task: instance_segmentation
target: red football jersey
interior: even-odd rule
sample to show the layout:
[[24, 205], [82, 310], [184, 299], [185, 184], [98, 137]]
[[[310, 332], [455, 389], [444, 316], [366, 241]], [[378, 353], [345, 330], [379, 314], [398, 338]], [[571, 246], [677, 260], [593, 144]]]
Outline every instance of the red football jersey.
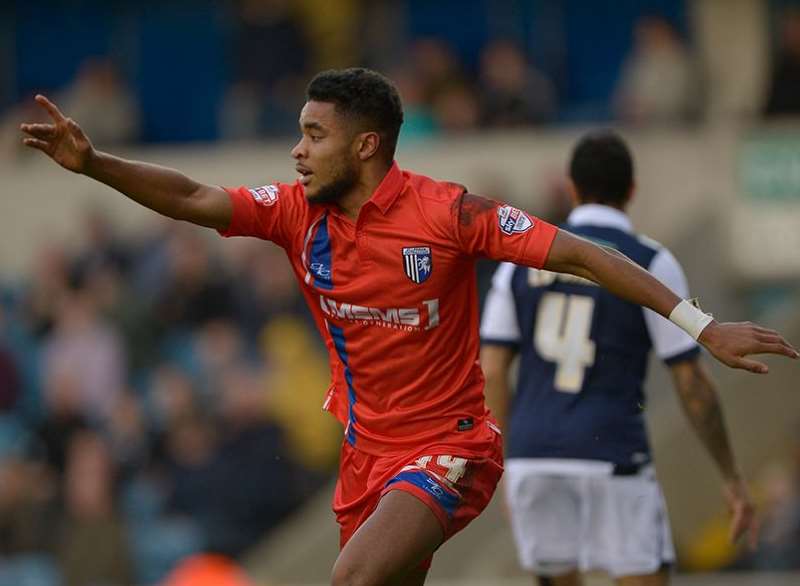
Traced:
[[478, 307], [474, 260], [481, 256], [540, 268], [545, 262], [557, 228], [518, 209], [464, 192], [465, 187], [402, 171], [394, 164], [370, 199], [362, 206], [356, 223], [342, 214], [335, 205], [308, 203], [302, 185], [277, 183], [256, 188], [228, 189], [233, 206], [233, 219], [223, 236], [253, 236], [273, 241], [284, 248], [329, 351], [332, 382], [324, 405], [344, 423], [346, 440], [358, 449], [378, 455], [390, 455], [440, 443], [458, 443], [467, 451], [480, 451], [493, 440], [483, 394], [484, 381], [479, 362]]

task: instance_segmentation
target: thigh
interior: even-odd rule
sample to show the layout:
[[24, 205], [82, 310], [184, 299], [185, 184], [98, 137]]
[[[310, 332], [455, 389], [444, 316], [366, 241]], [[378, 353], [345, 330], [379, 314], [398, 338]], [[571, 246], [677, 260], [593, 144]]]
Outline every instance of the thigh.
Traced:
[[357, 530], [341, 551], [334, 566], [332, 583], [336, 586], [353, 585], [368, 586], [424, 584], [425, 570], [419, 566], [431, 556], [445, 538], [441, 523], [428, 506], [415, 496], [405, 491], [395, 490], [387, 493], [382, 497], [376, 509]]

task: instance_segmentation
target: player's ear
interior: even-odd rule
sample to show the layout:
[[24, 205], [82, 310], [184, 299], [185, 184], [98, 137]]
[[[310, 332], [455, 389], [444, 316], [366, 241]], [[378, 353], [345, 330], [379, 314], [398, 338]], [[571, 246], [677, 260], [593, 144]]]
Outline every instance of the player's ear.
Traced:
[[572, 178], [568, 177], [567, 180], [567, 189], [572, 207], [576, 207], [582, 203], [576, 186]]
[[376, 132], [365, 132], [357, 135], [355, 144], [357, 153], [360, 160], [365, 161], [367, 160], [376, 154], [380, 146], [380, 135]]
[[633, 183], [632, 183], [628, 193], [625, 201], [625, 205], [626, 207], [631, 204], [634, 199], [636, 191], [636, 186], [635, 182]]

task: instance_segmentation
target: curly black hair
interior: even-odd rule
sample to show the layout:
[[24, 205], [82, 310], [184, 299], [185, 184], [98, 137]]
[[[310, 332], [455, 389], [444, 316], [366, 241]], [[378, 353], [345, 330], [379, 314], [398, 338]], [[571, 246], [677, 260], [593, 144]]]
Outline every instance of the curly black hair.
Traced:
[[602, 130], [585, 134], [575, 146], [570, 164], [569, 173], [574, 183], [581, 201], [601, 203], [617, 206], [624, 205], [630, 194], [634, 179], [634, 165], [630, 151], [623, 138], [613, 130]]
[[327, 70], [316, 75], [309, 84], [306, 91], [307, 100], [334, 103], [337, 112], [359, 120], [366, 129], [377, 131], [381, 139], [380, 152], [388, 162], [393, 161], [400, 129], [403, 122], [403, 111], [400, 96], [393, 82], [378, 72], [364, 68], [349, 68], [338, 70]]

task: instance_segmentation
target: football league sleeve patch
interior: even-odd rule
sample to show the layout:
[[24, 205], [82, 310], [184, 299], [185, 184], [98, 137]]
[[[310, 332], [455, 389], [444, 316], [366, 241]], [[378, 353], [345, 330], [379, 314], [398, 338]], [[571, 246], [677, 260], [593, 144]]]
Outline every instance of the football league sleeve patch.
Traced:
[[515, 207], [466, 192], [461, 195], [454, 208], [453, 220], [457, 238], [463, 251], [470, 255], [486, 257], [500, 261], [508, 261], [540, 269], [545, 263], [551, 246], [557, 232], [556, 227]]
[[233, 210], [231, 222], [228, 229], [218, 231], [223, 237], [240, 236], [250, 236], [272, 241], [285, 248], [290, 244], [294, 230], [300, 223], [300, 208], [293, 186], [277, 183], [250, 188], [243, 185], [237, 188], [224, 188], [229, 195]]

